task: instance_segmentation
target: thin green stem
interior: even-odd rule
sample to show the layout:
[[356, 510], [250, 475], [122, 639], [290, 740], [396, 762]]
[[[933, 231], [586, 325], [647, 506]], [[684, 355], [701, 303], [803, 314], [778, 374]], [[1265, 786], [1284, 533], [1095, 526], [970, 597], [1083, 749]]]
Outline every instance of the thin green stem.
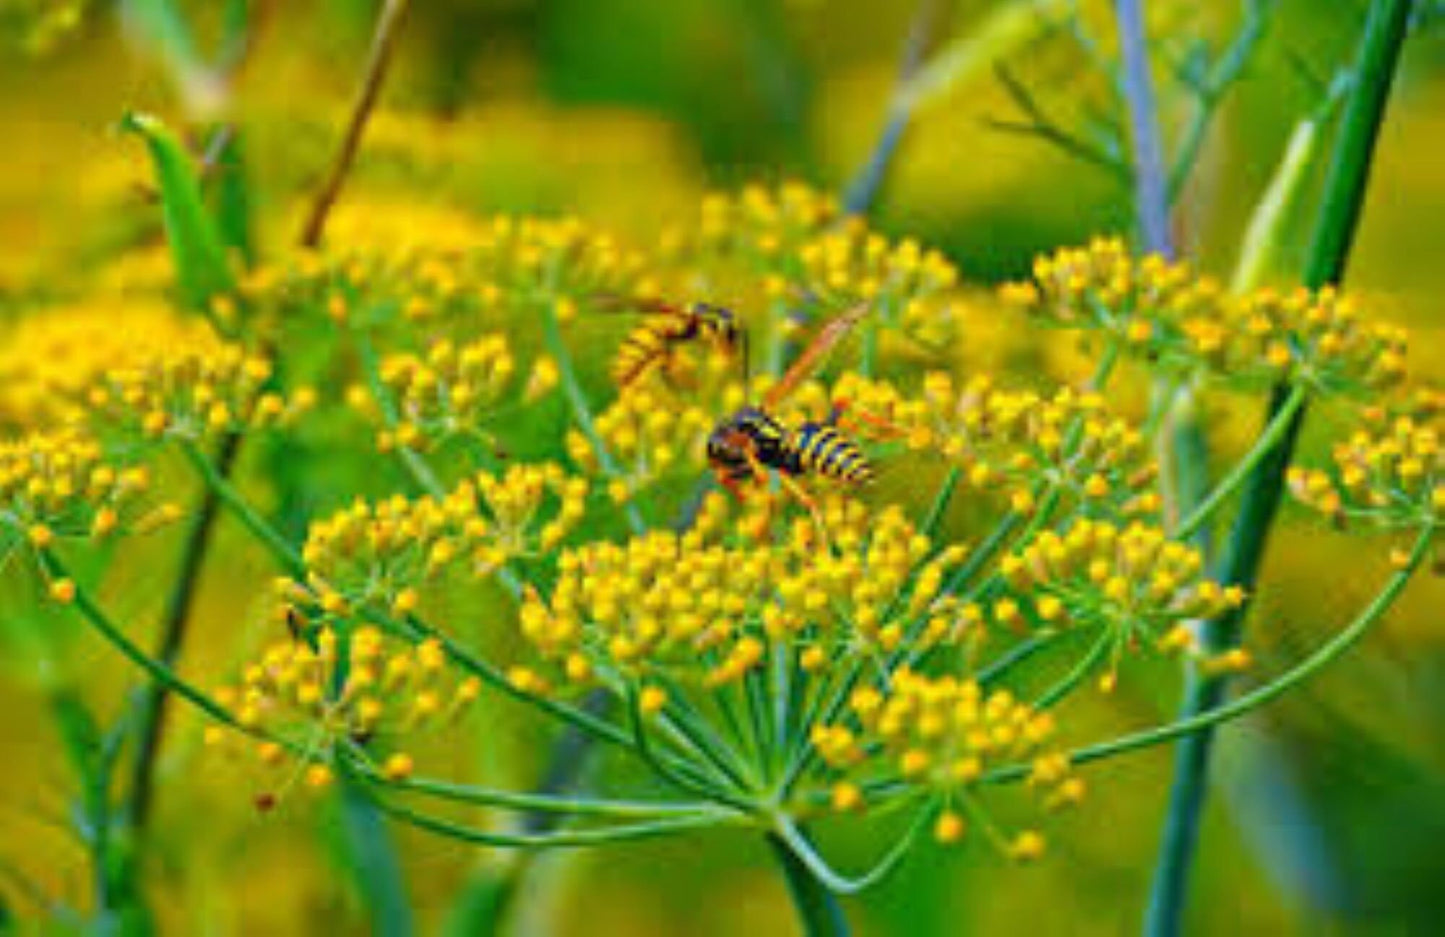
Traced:
[[1304, 385], [1297, 385], [1289, 391], [1282, 405], [1271, 417], [1249, 451], [1212, 490], [1171, 533], [1171, 537], [1181, 540], [1188, 539], [1207, 522], [1223, 502], [1246, 482], [1266, 458], [1271, 456], [1292, 435], [1291, 427], [1309, 397]]
[[[562, 334], [553, 304], [545, 302], [541, 311], [545, 343], [558, 368], [560, 382], [571, 409], [575, 421], [592, 448], [602, 473], [611, 480], [620, 479], [620, 470], [595, 425], [590, 406], [576, 374], [570, 351]], [[640, 512], [634, 503], [628, 502], [624, 505], [624, 513], [629, 527], [635, 535], [643, 533], [646, 527]]]
[[363, 766], [369, 779], [401, 791], [455, 802], [513, 810], [620, 819], [647, 819], [681, 815], [691, 815], [715, 809], [713, 802], [628, 801], [504, 791], [434, 779], [414, 778], [394, 781], [386, 780]]
[[49, 548], [37, 551], [42, 568], [53, 579], [66, 579], [75, 586], [73, 605], [91, 626], [128, 659], [169, 691], [185, 699], [219, 722], [231, 727], [247, 731], [225, 707], [178, 676], [172, 668], [150, 656], [127, 637], [123, 631], [111, 622], [86, 589], [80, 586], [57, 556]]
[[1050, 708], [1074, 691], [1106, 655], [1113, 644], [1114, 635], [1109, 629], [1105, 628], [1086, 653], [1079, 659], [1071, 670], [1053, 686], [1039, 697], [1033, 704], [1034, 709], [1039, 710]]
[[473, 655], [447, 634], [411, 616], [409, 621], [423, 636], [437, 639], [450, 659], [463, 669], [476, 676], [489, 686], [518, 701], [535, 707], [563, 721], [586, 731], [595, 738], [625, 747], [633, 747], [628, 734], [620, 728], [576, 708], [521, 689], [502, 672], [486, 661]]
[[370, 799], [385, 814], [427, 832], [475, 845], [500, 848], [543, 849], [590, 847], [658, 837], [736, 822], [738, 815], [731, 811], [715, 810], [710, 812], [638, 823], [590, 829], [569, 829], [539, 834], [510, 833], [482, 830], [414, 810], [373, 794]]
[[[1300, 685], [1343, 655], [1385, 614], [1402, 592], [1428, 553], [1434, 531], [1426, 529], [1420, 533], [1405, 564], [1399, 568], [1354, 620], [1308, 657], [1271, 681], [1252, 691], [1207, 711], [1179, 719], [1164, 725], [1126, 735], [1112, 740], [1074, 749], [1068, 755], [1071, 763], [1080, 764], [1095, 761], [1191, 736], [1242, 716], [1271, 702]], [[984, 779], [990, 782], [1012, 782], [1027, 777], [1031, 767], [1027, 765], [1011, 765], [989, 772]]]
[[918, 529], [919, 533], [931, 540], [937, 531], [960, 482], [963, 471], [957, 466], [951, 466]]
[[[174, 667], [182, 648], [187, 624], [192, 617], [200, 576], [210, 549], [211, 535], [220, 505], [215, 492], [208, 487], [203, 494], [197, 513], [182, 542], [179, 571], [166, 605], [155, 659], [167, 667]], [[133, 760], [127, 807], [129, 823], [137, 829], [143, 829], [148, 819], [153, 798], [155, 769], [165, 722], [169, 689], [164, 683], [153, 681], [142, 688], [136, 709], [136, 753]], [[217, 472], [222, 478], [230, 475], [240, 451], [241, 434], [230, 434], [222, 442], [216, 461]]]
[[285, 538], [268, 523], [246, 500], [192, 440], [182, 440], [180, 446], [183, 453], [201, 476], [207, 486], [259, 542], [268, 549], [287, 572], [294, 577], [303, 577], [306, 571], [305, 564], [300, 555]]

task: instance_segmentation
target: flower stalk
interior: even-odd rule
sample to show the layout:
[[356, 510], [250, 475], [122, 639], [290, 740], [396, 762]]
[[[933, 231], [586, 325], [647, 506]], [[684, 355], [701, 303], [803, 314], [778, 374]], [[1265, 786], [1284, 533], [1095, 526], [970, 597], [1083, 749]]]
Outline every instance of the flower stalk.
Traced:
[[[1304, 275], [1305, 285], [1313, 290], [1342, 280], [1362, 209], [1371, 161], [1410, 17], [1410, 0], [1377, 0], [1371, 6], [1361, 43], [1355, 84], [1346, 107]], [[1144, 929], [1152, 937], [1178, 934], [1182, 927], [1189, 872], [1196, 848], [1205, 797], [1214, 723], [1205, 723], [1183, 739], [1176, 753], [1175, 779], [1166, 816], [1161, 852]], [[1267, 540], [1283, 493], [1285, 474], [1306, 412], [1302, 402], [1285, 423], [1279, 443], [1252, 469], [1220, 568], [1222, 580], [1252, 593]], [[1225, 692], [1224, 677], [1189, 672], [1180, 715], [1186, 724], [1218, 711]], [[1218, 652], [1237, 644], [1247, 604], [1205, 624], [1201, 637], [1205, 651]], [[1273, 393], [1267, 414], [1270, 426], [1294, 398], [1289, 388], [1279, 386]]]

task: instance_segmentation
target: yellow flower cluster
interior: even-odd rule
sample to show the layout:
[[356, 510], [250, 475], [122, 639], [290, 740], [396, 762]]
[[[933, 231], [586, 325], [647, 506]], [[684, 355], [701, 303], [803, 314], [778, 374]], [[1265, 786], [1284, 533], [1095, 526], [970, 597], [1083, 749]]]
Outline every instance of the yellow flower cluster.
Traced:
[[365, 606], [404, 616], [418, 607], [421, 587], [427, 580], [467, 563], [475, 575], [488, 575], [513, 558], [533, 556], [555, 550], [583, 516], [588, 487], [584, 479], [569, 477], [557, 464], [514, 465], [499, 477], [484, 472], [464, 481], [442, 499], [394, 497], [373, 504], [362, 501], [310, 527], [302, 556], [309, 572], [305, 584], [283, 579], [280, 585], [284, 613], [300, 605], [337, 616]]
[[791, 255], [795, 255], [802, 246], [840, 217], [840, 208], [835, 198], [801, 183], [789, 182], [772, 189], [756, 185], [746, 187], [734, 195], [714, 193], [704, 199], [697, 225], [686, 233], [675, 231], [664, 234], [662, 249], [666, 255], [689, 249], [706, 256], [718, 255], [739, 260], [752, 269], [781, 269]]
[[[731, 413], [744, 403], [743, 385], [735, 379], [736, 361], [719, 351], [705, 356], [702, 368], [695, 371], [696, 385], [679, 389], [655, 369], [629, 386], [595, 418], [595, 428], [617, 465], [617, 474], [612, 483], [611, 495], [619, 502], [664, 478], [681, 474], [696, 476], [706, 464], [705, 443], [722, 414]], [[567, 453], [574, 463], [595, 474], [598, 467], [596, 452], [587, 437], [574, 429], [566, 437]]]
[[[795, 519], [784, 536], [758, 543], [728, 542], [712, 536], [725, 526], [726, 498], [714, 494], [702, 510], [697, 527], [688, 533], [653, 532], [621, 544], [595, 543], [564, 552], [559, 559], [559, 578], [549, 601], [531, 593], [521, 611], [521, 634], [568, 683], [585, 685], [621, 674], [652, 687], [658, 706], [665, 698], [651, 681], [677, 681], [711, 688], [734, 682], [763, 661], [772, 642], [809, 672], [869, 653], [895, 650], [911, 637], [910, 628], [939, 595], [946, 571], [961, 562], [964, 550], [953, 547], [930, 559], [930, 544], [894, 506], [873, 514], [860, 503], [833, 497], [820, 509], [827, 531], [826, 544], [809, 518]], [[545, 677], [521, 667], [514, 673], [524, 684], [543, 685]], [[737, 528], [756, 526], [745, 518]]]
[[921, 397], [904, 397], [892, 385], [845, 376], [834, 389], [834, 398], [850, 402], [843, 423], [862, 438], [900, 439], [914, 451], [935, 451], [962, 471], [961, 480], [975, 490], [1003, 492], [1013, 510], [1024, 515], [1034, 511], [1040, 488], [1072, 495], [1090, 511], [1146, 517], [1158, 513], [1162, 501], [1152, 485], [1158, 470], [1143, 435], [1125, 419], [1109, 414], [1101, 395], [1062, 388], [1048, 397], [1033, 391], [1014, 391], [998, 388], [988, 376], [976, 375], [959, 388], [950, 374], [937, 371], [926, 376]]
[[20, 427], [33, 427], [71, 420], [85, 405], [85, 392], [106, 372], [142, 366], [147, 363], [214, 351], [219, 343], [209, 326], [199, 318], [182, 316], [169, 306], [140, 303], [46, 309], [18, 318], [0, 339], [0, 423]]
[[316, 393], [305, 387], [285, 396], [265, 389], [272, 375], [272, 362], [233, 343], [186, 348], [171, 354], [106, 371], [85, 391], [86, 417], [98, 426], [134, 428], [147, 438], [175, 437], [195, 440], [223, 432], [272, 425], [292, 419], [313, 405]]
[[[824, 761], [842, 776], [831, 792], [834, 808], [854, 811], [865, 807], [865, 795], [856, 780], [878, 760], [885, 760], [890, 772], [908, 782], [942, 792], [949, 806], [937, 820], [934, 836], [944, 842], [955, 842], [966, 833], [965, 819], [954, 810], [959, 804], [978, 821], [986, 821], [973, 789], [988, 769], [1032, 760], [1029, 783], [1048, 809], [1079, 802], [1084, 794], [1084, 782], [1072, 773], [1066, 755], [1045, 749], [1055, 732], [1053, 718], [1015, 699], [1008, 690], [985, 691], [976, 681], [947, 676], [931, 677], [904, 669], [895, 672], [884, 690], [868, 684], [853, 691], [849, 703], [853, 723], [815, 726], [811, 740]], [[1037, 858], [1044, 844], [1040, 833], [1030, 830], [998, 843], [1017, 859]], [[984, 827], [992, 837], [1000, 836], [991, 822]]]
[[1121, 527], [1111, 522], [1078, 518], [1066, 532], [1044, 531], [1025, 547], [1005, 555], [998, 566], [1004, 586], [981, 604], [965, 610], [966, 616], [1009, 628], [1038, 627], [1101, 627], [1113, 632], [1114, 661], [1102, 684], [1111, 687], [1120, 653], [1143, 642], [1174, 650], [1193, 649], [1187, 630], [1181, 627], [1187, 620], [1211, 618], [1240, 605], [1246, 596], [1238, 586], [1225, 587], [1203, 576], [1203, 559], [1197, 548], [1169, 539], [1162, 529], [1136, 522]]
[[37, 431], [15, 439], [0, 440], [0, 521], [41, 549], [62, 537], [104, 537], [120, 531], [144, 532], [180, 517], [180, 509], [171, 503], [147, 508], [143, 500], [150, 487], [150, 472], [143, 466], [124, 466], [108, 457], [98, 442], [72, 427], [51, 431]]
[[382, 407], [395, 406], [397, 420], [393, 428], [380, 431], [377, 444], [384, 451], [399, 445], [421, 450], [456, 435], [487, 436], [483, 427], [502, 407], [517, 401], [531, 401], [552, 390], [559, 380], [556, 362], [545, 356], [536, 358], [525, 386], [518, 388], [515, 357], [508, 339], [502, 334], [486, 335], [459, 347], [447, 338], [433, 343], [423, 355], [401, 353], [388, 356], [380, 364], [379, 375], [389, 399], [381, 402]]
[[1099, 329], [1111, 334], [1121, 347], [1156, 362], [1190, 369], [1202, 366], [1230, 380], [1272, 382], [1288, 377], [1302, 379], [1325, 391], [1374, 390], [1396, 384], [1405, 374], [1406, 335], [1400, 328], [1363, 320], [1354, 302], [1329, 288], [1314, 292], [1300, 289], [1284, 293], [1267, 288], [1239, 297], [1228, 296], [1216, 279], [1197, 275], [1188, 264], [1171, 262], [1155, 254], [1136, 260], [1119, 238], [1100, 238], [1083, 247], [1064, 249], [1035, 261], [1032, 281], [1005, 286], [1004, 297], [1044, 322], [1070, 327]]
[[477, 677], [458, 678], [439, 642], [432, 638], [415, 645], [386, 635], [373, 626], [363, 626], [343, 637], [327, 626], [317, 631], [312, 642], [286, 640], [268, 646], [255, 662], [245, 668], [238, 685], [218, 690], [216, 701], [234, 713], [240, 725], [261, 735], [262, 741], [249, 740], [215, 725], [204, 734], [207, 746], [232, 751], [248, 746], [263, 765], [280, 768], [296, 753], [304, 756], [304, 780], [307, 788], [324, 789], [334, 779], [327, 763], [337, 744], [381, 742], [394, 750], [381, 767], [383, 775], [397, 780], [412, 773], [412, 757], [396, 748], [399, 742], [418, 733], [447, 726], [468, 710], [480, 695], [481, 685]]
[[958, 269], [937, 250], [922, 248], [917, 241], [908, 238], [893, 244], [881, 234], [868, 230], [860, 219], [850, 218], [801, 246], [797, 255], [801, 269], [795, 284], [802, 295], [824, 298], [829, 305], [844, 306], [865, 300], [873, 306], [867, 327], [886, 326], [900, 330], [908, 337], [934, 349], [945, 347], [955, 338], [959, 324], [960, 306], [952, 292], [958, 281]]
[[1445, 517], [1445, 455], [1441, 448], [1441, 437], [1437, 419], [1398, 416], [1376, 431], [1360, 430], [1334, 447], [1332, 465], [1328, 470], [1291, 467], [1288, 479], [1291, 490], [1300, 500], [1339, 523], [1353, 517], [1393, 527], [1439, 525]]
[[370, 244], [297, 254], [283, 266], [262, 268], [247, 277], [241, 293], [255, 304], [275, 303], [283, 325], [319, 311], [339, 325], [370, 327], [444, 321], [469, 331], [482, 322], [493, 325], [501, 318], [531, 319], [541, 304], [550, 304], [561, 320], [571, 319], [583, 299], [597, 295], [658, 294], [642, 252], [624, 245], [616, 236], [571, 217], [547, 219], [501, 215], [485, 219], [454, 219], [455, 238], [447, 243], [431, 238], [412, 244]]

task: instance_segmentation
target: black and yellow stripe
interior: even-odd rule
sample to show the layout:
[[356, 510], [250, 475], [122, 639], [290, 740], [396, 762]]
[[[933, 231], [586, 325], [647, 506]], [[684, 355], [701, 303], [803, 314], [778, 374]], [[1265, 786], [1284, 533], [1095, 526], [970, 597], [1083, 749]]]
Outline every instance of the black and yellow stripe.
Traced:
[[829, 423], [808, 422], [803, 424], [790, 436], [785, 445], [792, 474], [812, 473], [854, 484], [868, 483], [874, 476], [872, 466], [858, 446]]
[[662, 305], [651, 307], [648, 317], [623, 339], [614, 360], [612, 371], [614, 381], [620, 386], [625, 386], [638, 378], [651, 367], [665, 361], [679, 345], [702, 338], [731, 352], [737, 352], [744, 340], [733, 313], [725, 308], [702, 303], [694, 303], [684, 307], [673, 307]]

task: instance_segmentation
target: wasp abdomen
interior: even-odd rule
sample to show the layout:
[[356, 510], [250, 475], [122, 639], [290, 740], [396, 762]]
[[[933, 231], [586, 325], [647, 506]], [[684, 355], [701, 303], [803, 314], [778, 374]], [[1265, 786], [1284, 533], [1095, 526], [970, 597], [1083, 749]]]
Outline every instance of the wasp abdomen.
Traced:
[[865, 455], [857, 445], [828, 423], [808, 422], [801, 425], [789, 440], [790, 462], [796, 462], [793, 473], [809, 472], [851, 483], [865, 483], [873, 479], [873, 470]]

